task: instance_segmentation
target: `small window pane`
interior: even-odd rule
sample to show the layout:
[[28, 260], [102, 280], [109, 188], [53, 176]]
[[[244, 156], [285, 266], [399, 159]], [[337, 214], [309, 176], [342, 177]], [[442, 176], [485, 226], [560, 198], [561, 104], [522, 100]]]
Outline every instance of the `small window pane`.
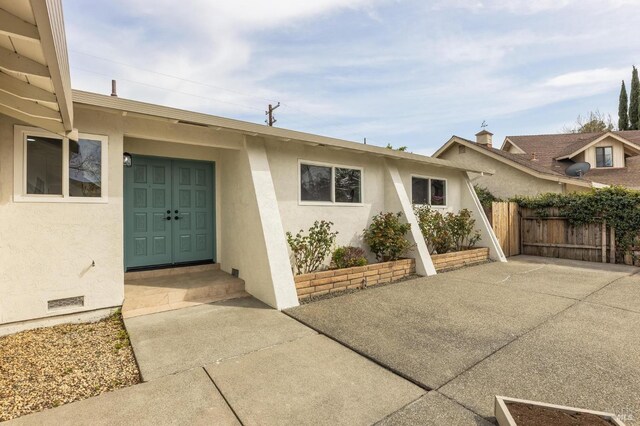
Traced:
[[613, 158], [612, 147], [596, 147], [596, 167], [613, 167]]
[[431, 179], [431, 205], [442, 206], [446, 205], [446, 182], [443, 180]]
[[331, 167], [315, 166], [313, 165], [301, 164], [301, 201], [331, 201]]
[[412, 204], [429, 204], [429, 179], [427, 179], [412, 177]]
[[102, 153], [100, 141], [81, 139], [78, 142], [69, 140], [69, 195], [73, 197], [101, 197], [101, 166], [102, 162], [101, 155]]
[[62, 195], [62, 154], [63, 152], [61, 139], [50, 138], [35, 136], [27, 136], [26, 143], [26, 156], [27, 194], [43, 194]]
[[352, 203], [361, 203], [361, 171], [355, 169], [335, 168], [335, 202]]

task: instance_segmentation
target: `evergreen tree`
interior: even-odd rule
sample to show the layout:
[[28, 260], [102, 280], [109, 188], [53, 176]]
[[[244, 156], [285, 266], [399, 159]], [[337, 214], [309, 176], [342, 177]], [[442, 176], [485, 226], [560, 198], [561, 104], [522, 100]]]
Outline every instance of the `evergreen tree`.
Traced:
[[633, 68], [630, 92], [629, 121], [630, 123], [629, 130], [640, 130], [640, 81], [638, 75], [638, 69], [634, 66]]
[[624, 80], [623, 80], [621, 85], [621, 89], [619, 98], [618, 125], [618, 130], [625, 131], [623, 130], [628, 130], [629, 126], [628, 105], [628, 98]]

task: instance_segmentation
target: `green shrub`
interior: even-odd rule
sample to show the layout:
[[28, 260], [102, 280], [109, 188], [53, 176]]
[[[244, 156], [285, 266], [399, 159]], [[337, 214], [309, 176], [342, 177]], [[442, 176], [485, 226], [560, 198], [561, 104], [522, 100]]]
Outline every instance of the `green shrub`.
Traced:
[[405, 236], [410, 229], [410, 224], [399, 221], [403, 213], [389, 213], [381, 213], [373, 217], [372, 222], [368, 228], [364, 230], [364, 240], [378, 261], [389, 261], [396, 260], [407, 253], [412, 248], [412, 244]]
[[476, 243], [480, 240], [480, 235], [479, 231], [474, 229], [475, 221], [471, 216], [471, 212], [466, 209], [461, 210], [458, 214], [450, 213], [443, 214], [427, 206], [415, 206], [414, 211], [421, 231], [431, 254], [436, 253], [442, 254], [453, 251], [459, 251], [474, 247]]
[[478, 185], [474, 185], [475, 192], [482, 206], [486, 209], [492, 207], [493, 202], [501, 201], [502, 200], [495, 196], [486, 188]]
[[368, 263], [365, 256], [365, 252], [362, 248], [351, 246], [342, 246], [334, 249], [332, 256], [332, 267], [337, 269], [354, 267], [357, 266], [363, 266]]
[[323, 221], [315, 221], [313, 226], [309, 230], [307, 236], [303, 235], [304, 230], [300, 230], [294, 237], [290, 232], [286, 232], [287, 241], [291, 250], [293, 265], [297, 274], [302, 274], [316, 271], [323, 263], [329, 254], [339, 232], [331, 232], [332, 222]]

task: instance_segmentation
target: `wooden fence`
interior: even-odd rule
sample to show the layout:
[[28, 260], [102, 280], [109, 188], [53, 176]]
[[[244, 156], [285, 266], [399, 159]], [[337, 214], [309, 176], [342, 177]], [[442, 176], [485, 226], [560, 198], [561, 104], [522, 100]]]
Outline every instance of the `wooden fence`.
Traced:
[[[580, 260], [595, 262], [614, 263], [618, 260], [626, 264], [634, 264], [633, 257], [628, 253], [617, 253], [615, 243], [615, 230], [603, 223], [596, 223], [577, 226], [571, 225], [566, 217], [561, 216], [558, 208], [546, 208], [543, 215], [533, 209], [523, 208], [512, 202], [494, 202], [492, 208], [492, 226], [506, 256], [513, 256], [519, 254]], [[640, 266], [640, 262], [636, 261], [636, 265]]]

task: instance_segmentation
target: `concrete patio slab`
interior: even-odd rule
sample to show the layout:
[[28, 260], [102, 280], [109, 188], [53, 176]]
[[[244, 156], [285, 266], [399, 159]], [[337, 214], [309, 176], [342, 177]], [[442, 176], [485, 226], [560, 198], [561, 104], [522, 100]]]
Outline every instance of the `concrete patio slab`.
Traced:
[[492, 416], [494, 394], [609, 412], [630, 414], [640, 419], [640, 400], [637, 393], [640, 387], [640, 341], [637, 334], [640, 329], [640, 315], [629, 311], [587, 303], [578, 303], [555, 318], [509, 345], [438, 390], [482, 416]]
[[[607, 264], [601, 269], [583, 268], [576, 266], [576, 262], [568, 262], [567, 266], [560, 263], [554, 264], [540, 264], [518, 261], [511, 263], [507, 267], [502, 264], [490, 264], [470, 269], [460, 270], [450, 273], [453, 277], [513, 288], [529, 291], [578, 299], [584, 298], [603, 287], [615, 279], [625, 277], [637, 270], [631, 269], [614, 267], [619, 265], [608, 265], [615, 268], [607, 268]], [[586, 262], [577, 262], [588, 265], [594, 264]]]
[[614, 282], [595, 293], [586, 299], [587, 302], [596, 303], [628, 310], [640, 313], [640, 275], [634, 275], [634, 276], [622, 278]]
[[292, 319], [252, 298], [241, 298], [161, 313], [125, 319], [125, 323], [140, 369], [143, 380], [148, 381], [170, 374], [201, 366], [215, 361], [240, 355], [277, 344], [301, 338], [316, 333]]
[[409, 426], [413, 425], [434, 426], [450, 425], [463, 426], [491, 426], [491, 423], [473, 413], [457, 403], [435, 391], [431, 391], [426, 395], [386, 418], [377, 424], [377, 426]]
[[315, 335], [206, 366], [207, 370], [244, 425], [314, 424], [347, 425], [370, 424], [381, 419], [420, 397], [424, 393], [422, 389], [397, 376], [324, 336]]
[[[563, 298], [452, 278], [448, 273], [432, 277], [413, 280], [304, 305], [287, 311], [287, 313], [327, 335], [372, 358], [422, 385], [432, 389], [439, 387], [514, 339], [574, 303], [571, 299]], [[467, 273], [473, 275], [480, 267], [469, 268]]]
[[32, 425], [103, 425], [107, 426], [122, 425], [147, 425], [154, 426], [167, 424], [184, 425], [240, 425], [235, 416], [202, 368], [198, 368], [177, 374], [164, 377], [152, 382], [129, 387], [88, 399], [15, 419], [6, 423], [7, 426]]

